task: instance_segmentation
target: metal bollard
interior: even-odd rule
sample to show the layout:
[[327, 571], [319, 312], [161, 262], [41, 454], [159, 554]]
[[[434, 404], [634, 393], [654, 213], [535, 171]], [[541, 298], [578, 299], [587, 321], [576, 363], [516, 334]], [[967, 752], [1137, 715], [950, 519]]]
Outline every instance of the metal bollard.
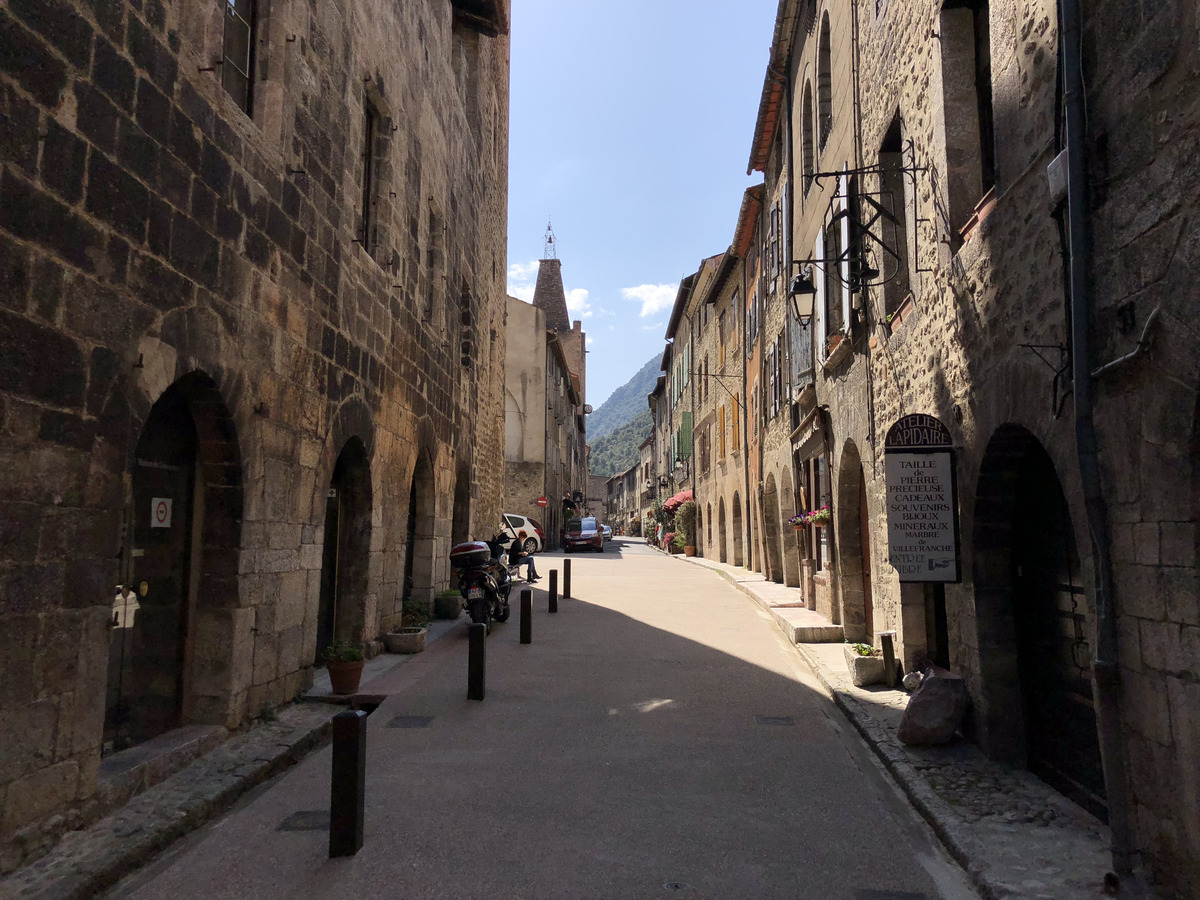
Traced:
[[531, 644], [532, 593], [531, 589], [526, 588], [521, 591], [520, 598], [520, 644]]
[[354, 856], [363, 846], [364, 829], [366, 740], [366, 727], [367, 713], [361, 710], [347, 710], [336, 715], [332, 721], [332, 770], [330, 804], [329, 858]]
[[548, 611], [551, 613], [557, 613], [558, 609], [558, 571], [553, 569], [549, 573], [550, 582], [549, 587], [549, 604]]
[[894, 688], [897, 682], [895, 654], [893, 640], [896, 632], [886, 631], [879, 634], [884, 661], [886, 683], [888, 688]]
[[467, 699], [482, 701], [485, 695], [485, 659], [487, 626], [483, 623], [473, 623], [469, 627], [468, 680]]
[[563, 586], [562, 595], [564, 599], [571, 598], [571, 560], [565, 558], [564, 565]]

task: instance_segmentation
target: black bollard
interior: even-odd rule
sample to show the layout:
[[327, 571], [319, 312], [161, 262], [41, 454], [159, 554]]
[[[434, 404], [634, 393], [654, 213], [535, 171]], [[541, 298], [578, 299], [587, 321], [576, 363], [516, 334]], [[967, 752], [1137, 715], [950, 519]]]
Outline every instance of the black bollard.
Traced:
[[487, 626], [483, 623], [473, 623], [469, 627], [468, 686], [467, 699], [482, 701], [485, 695], [485, 655]]
[[893, 640], [896, 632], [886, 631], [879, 634], [884, 662], [886, 683], [887, 687], [892, 688], [896, 687], [896, 664]]
[[330, 805], [329, 858], [354, 856], [363, 846], [364, 830], [366, 740], [367, 713], [361, 710], [347, 710], [336, 715], [332, 721], [332, 771]]
[[558, 571], [553, 569], [549, 573], [550, 582], [549, 587], [549, 602], [548, 611], [551, 613], [557, 613], [558, 609]]
[[520, 644], [531, 644], [532, 593], [531, 589], [526, 588], [521, 591], [520, 598]]
[[571, 560], [567, 559], [564, 562], [563, 585], [562, 595], [565, 600], [571, 598]]

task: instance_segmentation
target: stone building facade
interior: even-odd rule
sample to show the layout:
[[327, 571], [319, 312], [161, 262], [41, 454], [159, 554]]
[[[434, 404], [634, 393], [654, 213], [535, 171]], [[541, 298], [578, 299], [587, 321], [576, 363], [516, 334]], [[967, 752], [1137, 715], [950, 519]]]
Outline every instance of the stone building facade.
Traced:
[[507, 3], [502, 0], [179, 2], [21, 2], [0, 10], [0, 455], [4, 486], [0, 533], [0, 667], [12, 687], [0, 701], [0, 867], [8, 871], [58, 833], [105, 811], [108, 754], [184, 725], [234, 730], [304, 689], [325, 644], [340, 638], [373, 650], [407, 598], [426, 600], [447, 583], [449, 544], [501, 512], [503, 435], [508, 77]]
[[[561, 262], [556, 258], [541, 260], [533, 304], [509, 296], [508, 348], [505, 371], [505, 434], [504, 469], [506, 512], [528, 516], [542, 522], [548, 548], [555, 549], [561, 545], [561, 531], [566, 519], [585, 507], [588, 485], [586, 431], [583, 393], [586, 337], [579, 321], [570, 322], [561, 276]], [[537, 500], [544, 497], [548, 505], [540, 507]]]
[[[894, 631], [906, 670], [936, 662], [964, 676], [974, 702], [966, 730], [990, 756], [1022, 765], [1112, 825], [1114, 867], [1123, 874], [1137, 864], [1173, 896], [1196, 896], [1200, 888], [1199, 696], [1194, 688], [1200, 663], [1196, 578], [1196, 337], [1189, 325], [1198, 257], [1188, 211], [1196, 207], [1196, 130], [1197, 12], [1173, 2], [1132, 14], [1118, 3], [1089, 4], [1082, 23], [1082, 53], [1070, 46], [1078, 3], [1043, 0], [837, 4], [816, 0], [781, 0], [750, 162], [766, 176], [765, 243], [771, 245], [774, 205], [780, 201], [786, 222], [781, 260], [814, 310], [806, 328], [787, 308], [794, 292], [776, 283], [769, 250], [764, 255], [763, 358], [746, 376], [765, 381], [756, 406], [762, 423], [764, 563], [770, 577], [801, 586], [805, 600], [855, 640]], [[909, 415], [933, 416], [947, 429], [952, 455], [955, 555], [945, 580], [902, 580], [890, 551], [887, 435]], [[830, 505], [831, 526], [803, 531], [793, 546], [773, 531], [790, 499], [796, 509]], [[785, 398], [777, 409], [770, 347], [782, 338]]]

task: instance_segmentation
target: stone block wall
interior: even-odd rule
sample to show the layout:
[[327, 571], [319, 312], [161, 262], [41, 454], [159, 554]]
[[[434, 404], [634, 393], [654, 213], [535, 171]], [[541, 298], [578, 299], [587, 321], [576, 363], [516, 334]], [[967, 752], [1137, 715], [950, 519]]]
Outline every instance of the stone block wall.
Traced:
[[[188, 375], [209, 386], [189, 402], [199, 428], [205, 506], [183, 678], [182, 722], [237, 726], [298, 694], [315, 658], [326, 499], [336, 459], [351, 441], [363, 446], [369, 474], [362, 591], [355, 599], [355, 637], [368, 642], [396, 615], [403, 593], [410, 488], [419, 454], [431, 460], [425, 492], [436, 498], [429, 540], [420, 542], [427, 592], [445, 582], [456, 478], [470, 478], [471, 518], [485, 523], [498, 517], [502, 496], [508, 38], [485, 38], [456, 23], [449, 0], [261, 3], [250, 114], [221, 87], [222, 5], [146, 0], [19, 0], [0, 10], [0, 391], [0, 662], [10, 684], [22, 686], [0, 700], [4, 733], [23, 735], [22, 744], [0, 754], [0, 863], [6, 871], [43, 845], [47, 834], [86, 820], [101, 752], [111, 599], [131, 550], [121, 538], [135, 444], [155, 402]], [[376, 117], [371, 229], [363, 233], [365, 109]]]

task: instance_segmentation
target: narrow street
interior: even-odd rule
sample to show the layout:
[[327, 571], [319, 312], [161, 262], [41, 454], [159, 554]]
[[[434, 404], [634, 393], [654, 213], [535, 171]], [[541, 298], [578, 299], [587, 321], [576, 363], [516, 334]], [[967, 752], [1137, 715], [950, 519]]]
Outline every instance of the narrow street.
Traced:
[[[547, 590], [534, 591], [533, 645], [519, 645], [518, 611], [487, 640], [487, 696], [483, 703], [466, 701], [466, 619], [414, 660], [362, 687], [389, 696], [368, 720], [366, 840], [356, 858], [329, 860], [325, 829], [280, 828], [286, 822], [317, 821], [328, 807], [331, 752], [328, 746], [251, 795], [230, 814], [197, 832], [110, 893], [122, 897], [657, 897], [776, 897], [863, 900], [971, 897], [963, 872], [950, 862], [764, 612], [716, 574], [662, 555], [636, 540], [616, 539], [604, 555], [573, 554], [573, 599], [562, 599], [557, 616], [547, 614]], [[561, 554], [539, 555], [543, 589]]]

